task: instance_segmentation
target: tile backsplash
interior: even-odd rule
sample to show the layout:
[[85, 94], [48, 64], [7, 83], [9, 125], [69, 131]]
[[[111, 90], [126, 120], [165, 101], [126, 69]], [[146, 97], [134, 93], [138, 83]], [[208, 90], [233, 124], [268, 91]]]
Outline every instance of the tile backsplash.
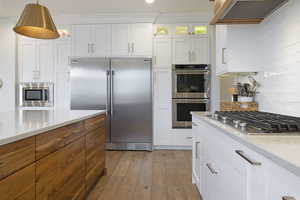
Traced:
[[263, 72], [258, 75], [258, 79], [261, 84], [260, 92], [257, 96], [257, 100], [259, 104], [259, 110], [264, 111], [291, 115], [300, 117], [300, 0], [290, 0], [290, 1], [270, 16], [259, 25], [259, 30], [258, 35], [260, 42], [257, 48], [261, 50], [262, 60], [264, 68]]

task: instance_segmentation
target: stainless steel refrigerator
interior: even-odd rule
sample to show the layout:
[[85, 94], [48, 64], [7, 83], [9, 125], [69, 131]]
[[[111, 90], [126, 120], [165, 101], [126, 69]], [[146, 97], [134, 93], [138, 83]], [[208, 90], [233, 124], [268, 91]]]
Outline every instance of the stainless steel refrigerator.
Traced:
[[73, 58], [71, 61], [71, 109], [76, 110], [90, 110], [107, 109], [107, 125], [108, 129], [107, 142], [107, 149], [124, 150], [152, 150], [152, 142], [153, 138], [152, 129], [152, 96], [151, 59], [143, 58]]

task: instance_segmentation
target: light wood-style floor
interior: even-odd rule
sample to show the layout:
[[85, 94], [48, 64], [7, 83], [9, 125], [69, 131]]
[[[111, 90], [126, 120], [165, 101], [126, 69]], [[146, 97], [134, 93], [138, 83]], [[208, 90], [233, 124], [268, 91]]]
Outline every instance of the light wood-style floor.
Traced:
[[196, 186], [191, 183], [191, 175], [192, 171], [191, 160], [191, 151], [161, 151], [145, 152], [123, 151], [107, 151], [107, 175], [101, 178], [101, 179], [90, 194], [87, 200], [200, 200], [199, 194], [196, 188]]

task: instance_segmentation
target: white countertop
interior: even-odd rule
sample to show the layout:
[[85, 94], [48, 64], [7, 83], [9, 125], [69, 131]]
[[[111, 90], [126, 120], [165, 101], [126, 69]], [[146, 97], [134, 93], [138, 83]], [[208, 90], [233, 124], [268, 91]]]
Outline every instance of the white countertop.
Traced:
[[283, 167], [300, 177], [300, 155], [299, 157], [300, 149], [300, 135], [289, 135], [291, 136], [285, 135], [247, 135], [236, 129], [213, 119], [209, 117], [204, 113], [193, 112], [192, 115], [196, 118], [202, 120], [209, 123], [209, 124], [213, 125], [221, 130], [226, 134], [237, 141], [245, 145], [260, 154], [271, 160], [282, 167]]
[[102, 114], [106, 112], [105, 110], [19, 110], [12, 112], [0, 112], [0, 145], [2, 145], [23, 139], [32, 136], [63, 126], [79, 121], [96, 116]]

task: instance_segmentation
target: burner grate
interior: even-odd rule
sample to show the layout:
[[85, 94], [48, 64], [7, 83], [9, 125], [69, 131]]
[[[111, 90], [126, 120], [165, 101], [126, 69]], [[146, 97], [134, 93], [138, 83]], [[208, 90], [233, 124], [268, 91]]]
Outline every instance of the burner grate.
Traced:
[[221, 118], [223, 117], [227, 117], [227, 120], [232, 122], [235, 120], [239, 120], [239, 121], [247, 123], [247, 126], [257, 130], [261, 130], [261, 132], [270, 133], [296, 132], [300, 132], [300, 118], [271, 113], [265, 112], [251, 111], [245, 112], [235, 111], [229, 112], [231, 111], [228, 111], [224, 112], [216, 112]]

